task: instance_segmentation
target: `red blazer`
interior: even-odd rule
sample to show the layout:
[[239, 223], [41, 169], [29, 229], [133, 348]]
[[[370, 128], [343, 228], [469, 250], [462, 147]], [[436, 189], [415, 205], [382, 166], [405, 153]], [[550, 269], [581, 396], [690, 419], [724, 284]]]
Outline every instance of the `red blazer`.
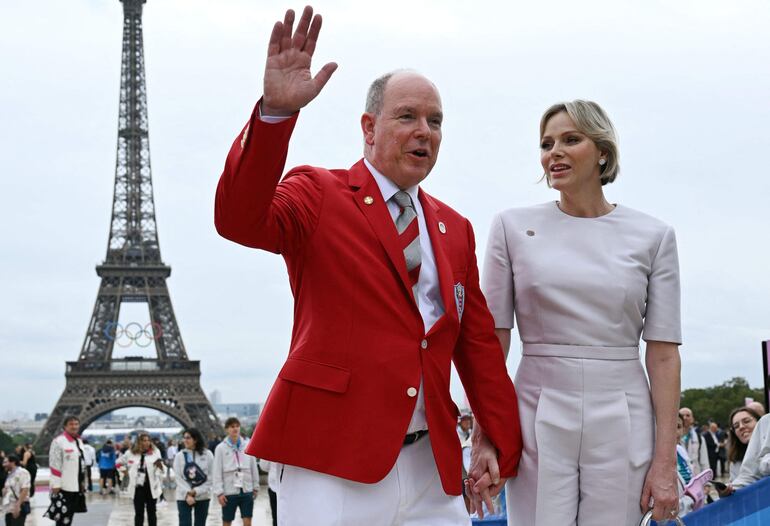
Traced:
[[419, 387], [422, 375], [430, 440], [444, 491], [454, 496], [461, 493], [461, 447], [455, 430], [459, 411], [450, 396], [450, 362], [454, 362], [476, 418], [498, 450], [502, 477], [515, 476], [522, 446], [516, 397], [494, 329], [494, 322], [480, 290], [474, 238], [469, 221], [420, 189], [419, 194], [428, 228], [434, 250], [445, 313], [425, 336], [422, 317], [411, 296], [406, 266], [393, 220], [374, 179], [361, 160], [348, 170], [328, 170], [303, 165], [290, 171], [281, 181], [290, 137], [298, 116], [277, 124], [266, 124], [253, 114], [250, 122], [232, 145], [216, 192], [215, 225], [221, 236], [244, 245], [280, 254], [285, 258], [294, 300], [294, 323], [289, 354], [267, 399], [247, 450], [250, 455], [370, 484], [383, 479], [396, 461], [417, 400], [407, 390]]

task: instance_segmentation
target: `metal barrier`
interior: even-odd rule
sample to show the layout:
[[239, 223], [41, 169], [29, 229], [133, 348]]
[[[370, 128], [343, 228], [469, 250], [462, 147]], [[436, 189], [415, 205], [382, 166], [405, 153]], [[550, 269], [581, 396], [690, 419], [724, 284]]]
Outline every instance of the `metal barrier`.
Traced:
[[[732, 496], [723, 498], [683, 517], [683, 521], [686, 526], [755, 526], [770, 525], [770, 476], [751, 485], [736, 491]], [[474, 526], [506, 526], [506, 520], [505, 516], [494, 515], [482, 520], [476, 519], [472, 521]]]
[[758, 526], [770, 524], [770, 478], [764, 478], [751, 485], [736, 491], [732, 496], [723, 498], [695, 512], [686, 515], [683, 519], [687, 526]]

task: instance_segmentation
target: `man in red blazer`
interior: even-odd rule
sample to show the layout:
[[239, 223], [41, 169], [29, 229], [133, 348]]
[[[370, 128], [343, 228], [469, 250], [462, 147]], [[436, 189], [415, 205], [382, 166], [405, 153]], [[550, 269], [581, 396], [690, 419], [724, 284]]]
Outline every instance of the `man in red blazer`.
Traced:
[[458, 411], [450, 396], [450, 362], [454, 362], [478, 422], [471, 476], [496, 481], [515, 475], [521, 447], [516, 397], [479, 283], [472, 228], [468, 220], [418, 187], [436, 162], [441, 140], [442, 103], [434, 85], [419, 74], [403, 71], [385, 75], [371, 85], [361, 122], [365, 145], [364, 158], [347, 170], [300, 166], [282, 176], [290, 137], [300, 110], [318, 94], [337, 67], [327, 63], [313, 79], [309, 70], [322, 19], [307, 6], [293, 35], [294, 11], [273, 26], [264, 79], [264, 95], [232, 147], [216, 193], [215, 222], [219, 234], [240, 244], [281, 254], [285, 258], [295, 305], [290, 353], [269, 395], [246, 452], [285, 465], [279, 493], [279, 522], [285, 525], [470, 524], [462, 499], [461, 448], [455, 429]]

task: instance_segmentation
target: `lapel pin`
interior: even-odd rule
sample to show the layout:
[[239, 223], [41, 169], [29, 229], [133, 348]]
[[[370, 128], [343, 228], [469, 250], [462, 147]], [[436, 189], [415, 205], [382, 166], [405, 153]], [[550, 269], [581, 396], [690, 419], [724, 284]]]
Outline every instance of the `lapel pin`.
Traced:
[[365, 198], [364, 196], [363, 202], [367, 205], [372, 205], [374, 201], [373, 197], [371, 196], [366, 196]]
[[532, 230], [528, 230], [527, 229], [526, 234], [531, 237], [535, 235], [535, 232]]
[[445, 224], [443, 222], [439, 221], [438, 224], [438, 226], [440, 233], [445, 234], [447, 229], [446, 228]]

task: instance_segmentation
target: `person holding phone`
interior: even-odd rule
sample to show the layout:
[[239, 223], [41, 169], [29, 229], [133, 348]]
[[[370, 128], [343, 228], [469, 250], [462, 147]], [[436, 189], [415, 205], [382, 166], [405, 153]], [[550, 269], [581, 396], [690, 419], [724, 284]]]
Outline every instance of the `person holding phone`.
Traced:
[[165, 469], [162, 458], [159, 451], [153, 447], [150, 435], [145, 432], [140, 432], [133, 445], [118, 461], [116, 465], [119, 470], [127, 471], [129, 478], [128, 493], [133, 499], [135, 515], [134, 526], [143, 526], [145, 510], [146, 509], [149, 526], [157, 526], [156, 501], [162, 491], [162, 481]]

